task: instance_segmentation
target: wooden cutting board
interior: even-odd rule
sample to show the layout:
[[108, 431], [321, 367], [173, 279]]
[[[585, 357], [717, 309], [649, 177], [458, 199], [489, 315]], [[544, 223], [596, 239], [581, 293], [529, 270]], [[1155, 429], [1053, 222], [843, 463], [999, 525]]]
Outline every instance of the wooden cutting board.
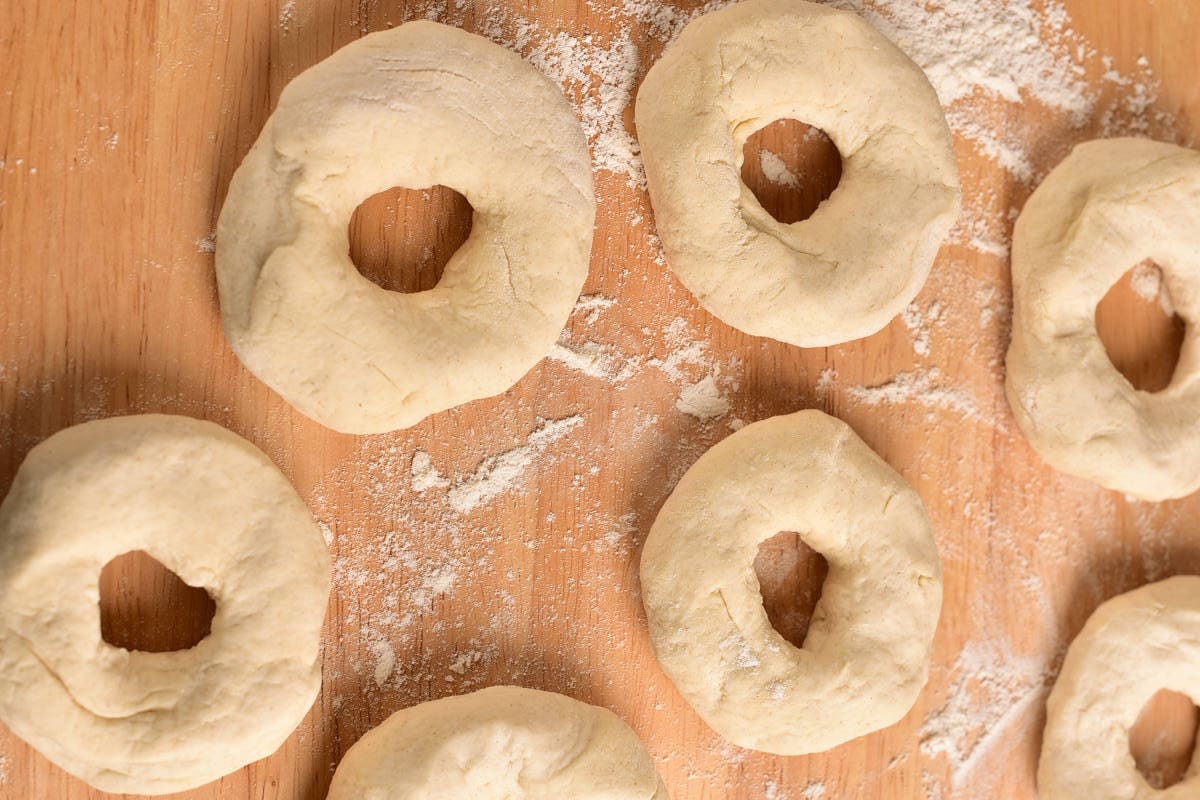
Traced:
[[[562, 78], [573, 102], [602, 98], [619, 116], [591, 125], [593, 135], [632, 132], [632, 106], [564, 55], [605, 56], [632, 87], [661, 51], [670, 7], [567, 0], [498, 5], [360, 0], [104, 0], [73, 2], [0, 3], [0, 493], [32, 445], [70, 424], [121, 413], [170, 412], [215, 420], [261, 446], [290, 477], [329, 532], [335, 575], [324, 648], [324, 691], [309, 717], [275, 756], [180, 797], [322, 799], [339, 758], [364, 732], [410, 704], [502, 682], [554, 690], [614, 709], [645, 738], [675, 799], [1032, 798], [1045, 696], [1067, 644], [1099, 602], [1150, 580], [1200, 570], [1200, 498], [1146, 505], [1055, 472], [1042, 464], [1014, 427], [1001, 390], [1010, 285], [1003, 242], [1034, 181], [1015, 178], [964, 136], [956, 140], [965, 186], [977, 205], [999, 208], [988, 243], [960, 234], [948, 244], [910, 313], [873, 337], [833, 348], [804, 350], [740, 334], [703, 311], [661, 261], [646, 195], [605, 151], [596, 175], [599, 208], [590, 279], [559, 350], [505, 394], [438, 414], [410, 430], [366, 438], [336, 434], [299, 415], [240, 366], [219, 330], [210, 236], [230, 178], [289, 78], [364, 33], [428, 14], [511, 40]], [[650, 649], [635, 576], [639, 545], [674, 482], [700, 454], [739, 424], [809, 406], [840, 416], [918, 489], [932, 518], [945, 570], [945, 602], [928, 690], [901, 724], [813, 757], [782, 758], [740, 750], [720, 741], [685, 704], [658, 668]], [[1137, 86], [1103, 78], [1104, 54], [1119, 75], [1153, 70], [1158, 96], [1145, 100], [1148, 135], [1194, 144], [1200, 122], [1200, 8], [1191, 0], [1068, 0], [1069, 26], [1094, 52], [1080, 61], [1102, 107], [1127, 106]], [[387, 192], [364, 205], [352, 226], [352, 251], [363, 273], [394, 289], [427, 289], [469, 228], [469, 206], [452, 191]], [[104, 571], [103, 628], [113, 643], [157, 649], [187, 646], [204, 634], [206, 601], [142, 555], [121, 558]], [[802, 215], [837, 183], [837, 153], [798, 124], [779, 124], [750, 144], [745, 177], [767, 208], [783, 218]], [[1126, 284], [1100, 310], [1113, 359], [1138, 381], [1163, 380], [1180, 331]], [[781, 631], [801, 638], [824, 568], [793, 535], [766, 546], [759, 562], [766, 605]], [[102, 795], [63, 773], [6, 730], [0, 730], [0, 797], [78, 800]], [[1102, 125], [1097, 116], [1075, 127], [1033, 102], [996, 105], [998, 129], [1036, 131], [1031, 149], [1035, 177]], [[1196, 725], [1191, 704], [1165, 701], [1149, 713], [1134, 748], [1178, 769]], [[489, 457], [508, 452], [520, 476], [474, 506], [448, 490], [489, 471]], [[796, 186], [758, 153], [763, 146], [799, 175]]]

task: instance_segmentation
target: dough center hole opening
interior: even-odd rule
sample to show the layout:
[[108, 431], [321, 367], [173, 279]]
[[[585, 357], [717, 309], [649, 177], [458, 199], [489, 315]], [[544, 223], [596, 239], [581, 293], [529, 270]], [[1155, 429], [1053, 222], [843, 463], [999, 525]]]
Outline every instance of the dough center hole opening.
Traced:
[[828, 572], [828, 565], [824, 557], [806, 544], [796, 532], [782, 532], [761, 543], [753, 565], [760, 585], [764, 609], [773, 628], [787, 641], [797, 647], [802, 647], [805, 639]]
[[1184, 694], [1164, 689], [1155, 694], [1142, 709], [1136, 722], [1130, 730], [1130, 750], [1139, 771], [1154, 789], [1165, 789], [1183, 780], [1189, 769], [1196, 743], [1197, 726], [1200, 713], [1191, 699]]
[[807, 219], [813, 215], [822, 202], [830, 197], [839, 184], [842, 171], [842, 159], [832, 140], [822, 130], [793, 119], [781, 119], [757, 131], [746, 141], [743, 150], [742, 180], [765, 210], [780, 223], [789, 224]]
[[1096, 328], [1111, 363], [1135, 389], [1153, 393], [1166, 388], [1172, 379], [1180, 355], [1185, 333], [1185, 323], [1173, 310], [1162, 270], [1148, 259], [1127, 272], [1108, 292], [1097, 306], [1095, 317]]
[[437, 285], [450, 258], [468, 238], [472, 225], [473, 209], [464, 196], [444, 186], [436, 186], [417, 190], [395, 187], [373, 195], [358, 206], [351, 218], [348, 231], [350, 259], [362, 275], [385, 290], [404, 293], [416, 293], [432, 289]]
[[100, 574], [100, 621], [102, 638], [111, 645], [132, 651], [161, 652], [185, 650], [193, 647], [209, 635], [216, 605], [205, 589], [191, 586], [144, 551], [133, 551], [116, 557], [105, 565]]

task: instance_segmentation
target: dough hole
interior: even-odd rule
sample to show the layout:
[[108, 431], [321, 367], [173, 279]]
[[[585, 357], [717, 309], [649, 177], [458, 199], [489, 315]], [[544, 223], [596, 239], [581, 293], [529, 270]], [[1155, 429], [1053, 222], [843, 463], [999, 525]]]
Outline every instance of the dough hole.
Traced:
[[191, 586], [144, 551], [132, 551], [116, 557], [103, 567], [100, 577], [100, 612], [101, 636], [109, 644], [131, 651], [164, 652], [190, 649], [209, 635], [216, 605], [205, 589]]
[[773, 628], [789, 642], [797, 647], [802, 647], [828, 571], [828, 565], [824, 557], [807, 545], [796, 532], [782, 532], [763, 542], [755, 559], [754, 568], [759, 581], [764, 608]]
[[433, 289], [440, 280], [447, 262], [469, 236], [472, 226], [473, 209], [464, 196], [444, 186], [439, 185], [417, 190], [395, 187], [373, 195], [356, 208], [349, 226], [350, 257], [362, 275], [386, 290], [407, 293], [415, 293]]
[[1095, 318], [1097, 330], [1112, 364], [1135, 389], [1153, 393], [1169, 386], [1179, 359], [1185, 332], [1185, 322], [1171, 310], [1169, 294], [1160, 268], [1151, 261], [1145, 261], [1131, 269], [1113, 286], [1097, 306]]
[[1190, 698], [1180, 693], [1164, 689], [1155, 694], [1141, 711], [1137, 721], [1130, 731], [1130, 750], [1139, 771], [1151, 786], [1157, 789], [1165, 789], [1181, 781], [1189, 768], [1196, 742], [1198, 710]]
[[842, 159], [831, 139], [821, 130], [793, 119], [781, 119], [751, 134], [743, 149], [742, 180], [767, 212], [780, 223], [789, 224], [805, 220], [812, 216], [823, 201], [830, 197], [839, 184], [842, 170]]

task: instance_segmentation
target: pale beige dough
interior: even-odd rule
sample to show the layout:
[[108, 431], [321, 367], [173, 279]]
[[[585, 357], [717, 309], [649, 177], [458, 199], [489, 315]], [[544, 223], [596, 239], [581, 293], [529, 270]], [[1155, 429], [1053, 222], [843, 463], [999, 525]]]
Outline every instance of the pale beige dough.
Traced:
[[[549, 352], [566, 321], [587, 274], [596, 206], [585, 135], [559, 88], [516, 55], [483, 38], [433, 22], [420, 21], [364, 36], [298, 76], [284, 88], [276, 109], [233, 178], [218, 224], [216, 263], [223, 326], [232, 347], [248, 368], [301, 412], [342, 433], [375, 433], [411, 426], [428, 415], [507, 390]], [[472, 234], [450, 260], [436, 288], [409, 294], [384, 290], [360, 274], [349, 257], [348, 225], [355, 208], [370, 196], [394, 186], [421, 188], [441, 184], [461, 192], [474, 207]]]
[[[814, 409], [750, 424], [711, 448], [686, 473], [664, 505], [650, 530], [641, 559], [642, 594], [657, 659], [683, 696], [714, 730], [736, 745], [788, 756], [822, 751], [896, 722], [910, 709], [926, 681], [942, 595], [940, 564], [929, 523], [917, 493], [842, 422]], [[793, 531], [827, 559], [829, 570], [802, 649], [795, 647], [775, 631], [767, 617], [753, 564], [761, 543], [783, 531]]]
[[[1160, 500], [1188, 495], [1200, 486], [1200, 352], [1194, 324], [1200, 317], [1200, 153], [1170, 144], [1129, 138], [1094, 141], [1079, 145], [1037, 188], [1020, 214], [1014, 230], [1012, 265], [1014, 305], [1011, 343], [1007, 355], [1006, 395], [1020, 428], [1039, 455], [1055, 468], [1146, 500]], [[1124, 273], [1148, 258], [1161, 266], [1173, 305], [1188, 324], [1178, 365], [1169, 386], [1156, 394], [1137, 390], [1113, 367], [1096, 329], [1096, 306]]]
[[461, 696], [443, 698], [398, 711], [349, 749], [335, 773], [327, 800], [608, 800], [670, 800], [658, 775], [651, 757], [633, 731], [612, 712], [559, 694], [501, 685]]
[[1153, 789], [1138, 770], [1130, 750], [1130, 731], [1144, 706], [1162, 688], [1180, 692], [1200, 704], [1200, 576], [1177, 576], [1133, 590], [1103, 603], [1092, 615], [1070, 646], [1048, 700], [1047, 717], [1037, 775], [1039, 800], [1195, 800], [1200, 797], [1200, 759], [1195, 757], [1184, 780], [1164, 790]]
[[[694, 19], [649, 72], [636, 97], [636, 122], [657, 228], [671, 268], [707, 310], [737, 329], [804, 347], [825, 346], [863, 337], [880, 330], [913, 299], [926, 279], [940, 245], [959, 214], [959, 182], [950, 133], [938, 100], [923, 72], [905, 54], [855, 14], [800, 0], [747, 0]], [[783, 118], [797, 119], [826, 131], [841, 153], [843, 168], [839, 186], [808, 220], [783, 225], [766, 212], [740, 178], [744, 144], [755, 131]]]
[[[61, 431], [35, 447], [22, 464], [0, 511], [0, 720], [58, 766], [106, 793], [162, 794], [197, 787], [275, 752], [306, 714], [320, 689], [319, 643], [329, 587], [328, 555], [319, 529], [290, 483], [260, 450], [217, 425], [184, 417], [144, 414], [90, 422]], [[209, 635], [189, 650], [156, 653], [124, 650], [102, 640], [98, 602], [100, 571], [114, 556], [144, 550], [187, 583], [205, 588], [217, 605]]]

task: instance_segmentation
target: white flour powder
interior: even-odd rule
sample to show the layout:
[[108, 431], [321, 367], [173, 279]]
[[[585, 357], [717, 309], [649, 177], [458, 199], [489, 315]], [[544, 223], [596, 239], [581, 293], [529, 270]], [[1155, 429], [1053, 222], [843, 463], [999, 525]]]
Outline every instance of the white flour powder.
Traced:
[[799, 188], [800, 182], [796, 175], [791, 172], [782, 158], [773, 152], [763, 149], [760, 153], [760, 167], [766, 179], [771, 182], [789, 188]]
[[531, 433], [525, 443], [500, 454], [486, 458], [470, 476], [450, 488], [448, 498], [449, 505], [460, 514], [467, 514], [514, 486], [521, 476], [541, 453], [583, 422], [583, 416], [576, 415], [568, 418], [544, 421]]

